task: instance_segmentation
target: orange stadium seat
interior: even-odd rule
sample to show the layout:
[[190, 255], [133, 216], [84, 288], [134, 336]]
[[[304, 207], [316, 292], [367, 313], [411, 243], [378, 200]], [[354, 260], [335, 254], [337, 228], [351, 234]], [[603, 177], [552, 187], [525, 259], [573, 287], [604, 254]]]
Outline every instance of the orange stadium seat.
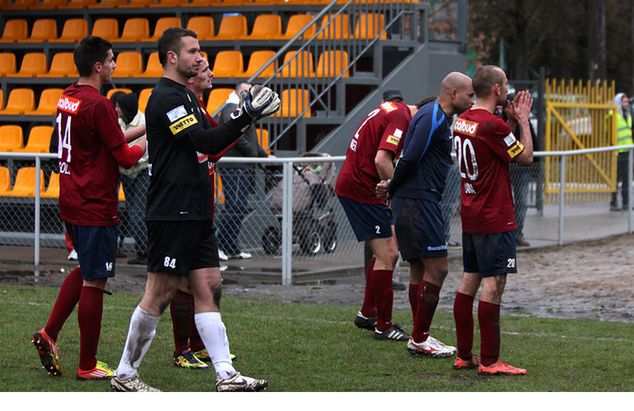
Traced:
[[120, 38], [113, 40], [119, 42], [137, 42], [149, 37], [150, 34], [149, 29], [149, 23], [147, 18], [130, 18], [124, 23], [123, 31]]
[[292, 88], [283, 90], [280, 97], [281, 101], [281, 109], [274, 115], [277, 117], [297, 117], [306, 109], [307, 109], [303, 116], [307, 117], [311, 117], [311, 111], [309, 107], [310, 99], [309, 91], [305, 89]]
[[316, 73], [316, 77], [335, 77], [344, 72], [342, 77], [349, 77], [349, 70], [343, 72], [348, 65], [349, 61], [348, 53], [343, 50], [328, 50], [321, 53], [318, 61]]
[[132, 51], [125, 51], [119, 53], [116, 58], [116, 68], [111, 76], [114, 78], [135, 77], [143, 72], [142, 57], [140, 52]]
[[129, 0], [126, 3], [118, 5], [119, 8], [144, 8], [155, 2], [155, 0]]
[[52, 135], [54, 128], [51, 126], [33, 126], [30, 131], [27, 143], [23, 148], [17, 151], [25, 152], [48, 153], [50, 149], [50, 143]]
[[247, 31], [247, 24], [246, 17], [242, 15], [236, 16], [224, 16], [220, 24], [219, 28], [218, 33], [215, 38], [216, 39], [234, 40], [237, 39], [246, 39], [248, 34]]
[[24, 54], [20, 67], [20, 70], [15, 74], [10, 77], [34, 77], [41, 74], [45, 74], [47, 72], [47, 68], [46, 55], [40, 52], [32, 52]]
[[3, 110], [4, 108], [4, 93], [2, 88], [0, 88], [0, 110]]
[[154, 28], [153, 36], [144, 39], [141, 41], [157, 41], [166, 29], [172, 27], [182, 27], [181, 19], [177, 17], [162, 17], [158, 19]]
[[[286, 30], [281, 37], [282, 39], [289, 40], [302, 30], [305, 27], [310, 23], [314, 16], [306, 14], [296, 14], [291, 16], [288, 21]], [[316, 33], [316, 28], [314, 24], [304, 33], [304, 39], [309, 39]]]
[[96, 6], [97, 4], [97, 0], [69, 0], [67, 6], [65, 7], [74, 9], [79, 8], [91, 8]]
[[252, 40], [267, 40], [281, 37], [282, 31], [282, 27], [280, 15], [276, 14], [261, 14], [256, 17], [253, 26], [251, 33], [248, 38]]
[[158, 56], [158, 52], [152, 52], [149, 57], [147, 63], [145, 71], [142, 73], [137, 75], [136, 77], [149, 78], [160, 78], [163, 73], [163, 68], [160, 63]]
[[106, 93], [106, 97], [109, 101], [113, 93], [120, 91], [121, 91], [127, 94], [131, 94], [132, 92], [132, 90], [128, 88], [112, 88]]
[[37, 1], [38, 0], [13, 0], [12, 5], [11, 3], [11, 8], [16, 9], [23, 10], [31, 7], [35, 5]]
[[109, 41], [113, 41], [118, 38], [119, 34], [119, 29], [117, 20], [113, 18], [101, 18], [94, 21], [91, 34], [105, 39]]
[[0, 38], [0, 42], [4, 43], [9, 42], [15, 42], [25, 40], [28, 36], [28, 25], [26, 19], [10, 19], [5, 22], [2, 37]]
[[16, 57], [14, 53], [10, 52], [2, 52], [0, 55], [0, 77], [16, 75]]
[[350, 37], [349, 24], [349, 16], [346, 14], [341, 14], [337, 15], [326, 15], [322, 18], [321, 27], [326, 29], [317, 36], [318, 39], [347, 39]]
[[30, 9], [43, 10], [59, 8], [62, 8], [66, 6], [67, 2], [67, 0], [37, 0], [35, 5], [31, 6]]
[[8, 168], [4, 166], [0, 166], [0, 196], [6, 196], [11, 186], [9, 169]]
[[[360, 39], [371, 39], [379, 35], [379, 33], [385, 29], [385, 16], [380, 13], [362, 13], [357, 21], [355, 25], [355, 38]], [[387, 33], [383, 32], [380, 37], [382, 39], [387, 39]]]
[[33, 27], [31, 31], [31, 36], [27, 39], [21, 41], [28, 42], [47, 42], [51, 39], [55, 39], [58, 37], [57, 30], [57, 24], [55, 19], [37, 19], [34, 23]]
[[[275, 51], [269, 50], [259, 50], [253, 52], [250, 57], [248, 66], [243, 76], [248, 78], [255, 74], [257, 70], [264, 66], [269, 60], [275, 56]], [[278, 66], [274, 60], [273, 64], [268, 65], [257, 77], [269, 77], [273, 75], [275, 70]]]
[[206, 107], [207, 112], [211, 115], [218, 109], [223, 106], [228, 97], [234, 89], [230, 88], [217, 88], [219, 89], [214, 88], [210, 92]]
[[[157, 4], [150, 5], [150, 7], [177, 7], [184, 3], [180, 0], [157, 0]], [[190, 6], [190, 3], [185, 5]]]
[[217, 2], [213, 0], [191, 0], [191, 1], [188, 5], [188, 6], [195, 7], [207, 7], [213, 4], [217, 4]]
[[38, 77], [45, 78], [55, 78], [78, 77], [78, 72], [74, 62], [73, 52], [59, 52], [53, 56], [49, 70], [47, 73], [39, 74], [35, 75]]
[[119, 6], [124, 5], [128, 3], [128, 0], [99, 0], [99, 2], [93, 7], [104, 8], [115, 8]]
[[15, 152], [20, 150], [23, 146], [23, 134], [22, 127], [17, 125], [4, 125], [0, 127], [0, 152]]
[[151, 88], [145, 88], [140, 91], [138, 99], [138, 107], [139, 111], [144, 112], [145, 112], [149, 98], [153, 89]]
[[269, 141], [269, 134], [268, 130], [260, 128], [256, 128], [256, 134], [258, 142], [259, 145], [269, 154], [270, 154]]
[[64, 90], [60, 88], [50, 88], [42, 91], [39, 102], [39, 104], [36, 110], [27, 111], [23, 114], [27, 115], [55, 115], [57, 108], [57, 104]]
[[223, 192], [222, 178], [220, 177], [219, 173], [216, 172], [214, 175], [215, 182], [214, 185], [215, 190], [214, 195], [214, 202], [217, 203], [224, 204], [225, 200], [225, 198]]
[[66, 42], [70, 43], [74, 42], [78, 42], [82, 39], [88, 35], [88, 25], [86, 20], [81, 18], [73, 18], [65, 20], [62, 32], [59, 38], [55, 39], [51, 39], [50, 42], [60, 43], [62, 42]]
[[242, 52], [235, 50], [222, 50], [217, 53], [212, 70], [215, 77], [219, 78], [226, 77], [241, 77], [244, 72], [244, 66]]
[[125, 195], [122, 186], [122, 185], [120, 182], [118, 193], [118, 201], [122, 202], [125, 201]]
[[40, 194], [42, 198], [58, 198], [60, 189], [59, 177], [58, 173], [53, 172], [50, 176], [47, 188]]
[[279, 75], [281, 77], [295, 78], [298, 77], [315, 77], [313, 54], [309, 51], [303, 50], [301, 51], [289, 51], [285, 53], [284, 64], [289, 63], [289, 64], [283, 67]]
[[209, 16], [196, 16], [189, 18], [187, 24], [187, 28], [197, 33], [198, 39], [201, 41], [210, 40], [215, 37], [215, 31], [214, 20]]
[[[7, 196], [20, 197], [34, 197], [35, 193], [36, 170], [35, 167], [22, 167], [17, 172], [14, 185], [6, 194]], [[44, 188], [44, 175], [42, 170], [40, 170], [40, 178], [39, 191], [41, 192]]]
[[24, 114], [25, 111], [29, 111], [34, 109], [34, 93], [32, 89], [28, 88], [16, 88], [11, 91], [4, 109], [0, 111], [0, 115], [17, 115]]

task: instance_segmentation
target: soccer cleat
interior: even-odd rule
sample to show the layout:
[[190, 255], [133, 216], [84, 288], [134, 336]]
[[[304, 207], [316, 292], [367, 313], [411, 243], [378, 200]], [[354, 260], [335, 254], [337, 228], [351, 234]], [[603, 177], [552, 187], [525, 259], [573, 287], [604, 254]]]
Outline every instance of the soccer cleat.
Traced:
[[252, 258], [252, 254], [245, 252], [240, 252], [240, 253], [228, 256], [228, 259], [232, 260], [235, 259], [250, 259]]
[[356, 316], [354, 320], [354, 324], [359, 328], [366, 329], [373, 331], [374, 331], [376, 324], [376, 317], [367, 317], [365, 316], [359, 311]]
[[77, 261], [78, 259], [78, 255], [75, 249], [73, 249], [69, 254], [67, 258], [70, 261]]
[[104, 380], [112, 378], [114, 375], [114, 370], [109, 367], [106, 363], [98, 360], [96, 365], [93, 369], [86, 371], [79, 369], [77, 371], [77, 379], [82, 380]]
[[110, 380], [111, 390], [118, 392], [160, 392], [160, 390], [150, 386], [144, 382], [137, 376], [131, 378], [126, 380], [122, 380], [115, 376]]
[[32, 338], [32, 342], [36, 348], [40, 357], [41, 362], [43, 366], [50, 375], [57, 376], [61, 376], [62, 374], [58, 348], [56, 342], [51, 339], [45, 331], [43, 327], [42, 329], [34, 334]]
[[227, 255], [224, 251], [219, 249], [218, 252], [218, 257], [220, 261], [226, 261], [228, 260], [228, 256]]
[[481, 375], [526, 375], [527, 371], [524, 369], [515, 367], [505, 362], [499, 360], [492, 365], [487, 366], [480, 364], [478, 368], [478, 373]]
[[217, 379], [216, 388], [218, 392], [251, 392], [262, 391], [266, 389], [268, 385], [268, 381], [264, 380], [259, 380], [236, 373], [231, 378], [225, 379]]
[[176, 366], [184, 368], [197, 369], [207, 369], [208, 365], [199, 359], [195, 354], [190, 351], [185, 351], [179, 356], [174, 358], [174, 362]]
[[[202, 349], [202, 350], [194, 352], [194, 354], [199, 360], [207, 362], [211, 362], [210, 356], [209, 355], [207, 349]], [[237, 356], [231, 353], [230, 354], [230, 358], [233, 362], [237, 357]]]
[[468, 370], [477, 368], [480, 364], [479, 359], [477, 356], [471, 356], [473, 357], [469, 360], [465, 360], [457, 356], [454, 362], [453, 368], [457, 370]]
[[439, 358], [444, 358], [453, 355], [456, 351], [455, 347], [446, 345], [438, 340], [428, 335], [428, 338], [423, 342], [419, 343], [415, 342], [413, 338], [409, 338], [407, 345], [407, 350], [414, 355], [424, 355]]
[[406, 341], [411, 337], [395, 323], [391, 327], [384, 331], [380, 331], [377, 329], [374, 330], [374, 338], [380, 340]]

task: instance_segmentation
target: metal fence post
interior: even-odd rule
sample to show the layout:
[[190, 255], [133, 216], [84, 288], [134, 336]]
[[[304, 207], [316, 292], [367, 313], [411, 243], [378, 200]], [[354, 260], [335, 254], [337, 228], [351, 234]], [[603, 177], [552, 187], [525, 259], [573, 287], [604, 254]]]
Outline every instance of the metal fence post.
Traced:
[[564, 204], [565, 170], [565, 162], [566, 156], [561, 154], [560, 165], [560, 174], [559, 207], [559, 244], [560, 246], [564, 244]]
[[292, 285], [292, 250], [293, 230], [292, 199], [293, 163], [288, 161], [283, 163], [283, 188], [282, 217], [282, 285], [287, 286]]
[[627, 185], [629, 204], [627, 205], [628, 227], [628, 233], [631, 234], [632, 232], [632, 203], [633, 205], [632, 196], [632, 192], [633, 170], [633, 163], [634, 149], [630, 147], [628, 154], [628, 172]]
[[40, 189], [41, 183], [40, 179], [41, 167], [41, 159], [38, 155], [35, 158], [36, 169], [35, 182], [35, 194], [34, 237], [34, 262], [36, 273], [36, 277], [39, 273], [40, 257], [40, 218], [41, 206]]

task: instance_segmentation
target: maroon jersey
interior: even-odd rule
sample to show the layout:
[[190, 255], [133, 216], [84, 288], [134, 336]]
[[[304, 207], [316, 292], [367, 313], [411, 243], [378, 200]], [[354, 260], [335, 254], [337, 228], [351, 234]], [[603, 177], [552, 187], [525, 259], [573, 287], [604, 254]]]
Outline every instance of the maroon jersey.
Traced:
[[121, 145], [126, 144], [124, 136], [119, 126], [116, 113], [110, 102], [93, 86], [74, 84], [65, 89], [57, 104], [56, 125], [58, 137], [58, 149], [60, 180], [59, 206], [62, 220], [73, 224], [92, 226], [108, 226], [118, 223], [117, 197], [119, 185], [119, 171], [117, 163], [111, 152]]
[[458, 160], [462, 184], [462, 202], [461, 215], [463, 232], [478, 234], [508, 232], [516, 229], [509, 167], [509, 163], [525, 149], [500, 117], [495, 116], [484, 109], [473, 109], [462, 113], [453, 125], [454, 147]]
[[339, 174], [336, 184], [335, 191], [338, 196], [366, 204], [383, 204], [384, 200], [376, 197], [375, 188], [380, 180], [375, 164], [375, 158], [378, 150], [386, 150], [392, 152], [396, 157], [403, 147], [403, 138], [407, 130], [411, 117], [410, 109], [406, 104], [387, 101], [383, 103], [374, 110], [370, 112], [358, 128], [351, 141], [346, 154], [346, 158]]

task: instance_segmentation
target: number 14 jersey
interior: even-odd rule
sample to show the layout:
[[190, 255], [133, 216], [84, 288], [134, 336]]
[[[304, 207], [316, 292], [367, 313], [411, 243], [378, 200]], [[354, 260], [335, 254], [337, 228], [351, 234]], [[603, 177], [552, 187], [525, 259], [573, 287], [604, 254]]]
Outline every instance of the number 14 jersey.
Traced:
[[462, 201], [461, 216], [463, 232], [476, 234], [497, 233], [512, 231], [516, 229], [509, 165], [511, 161], [525, 149], [500, 117], [494, 115], [483, 109], [470, 109], [460, 115], [454, 125], [454, 146], [459, 166], [461, 178], [461, 195]]

